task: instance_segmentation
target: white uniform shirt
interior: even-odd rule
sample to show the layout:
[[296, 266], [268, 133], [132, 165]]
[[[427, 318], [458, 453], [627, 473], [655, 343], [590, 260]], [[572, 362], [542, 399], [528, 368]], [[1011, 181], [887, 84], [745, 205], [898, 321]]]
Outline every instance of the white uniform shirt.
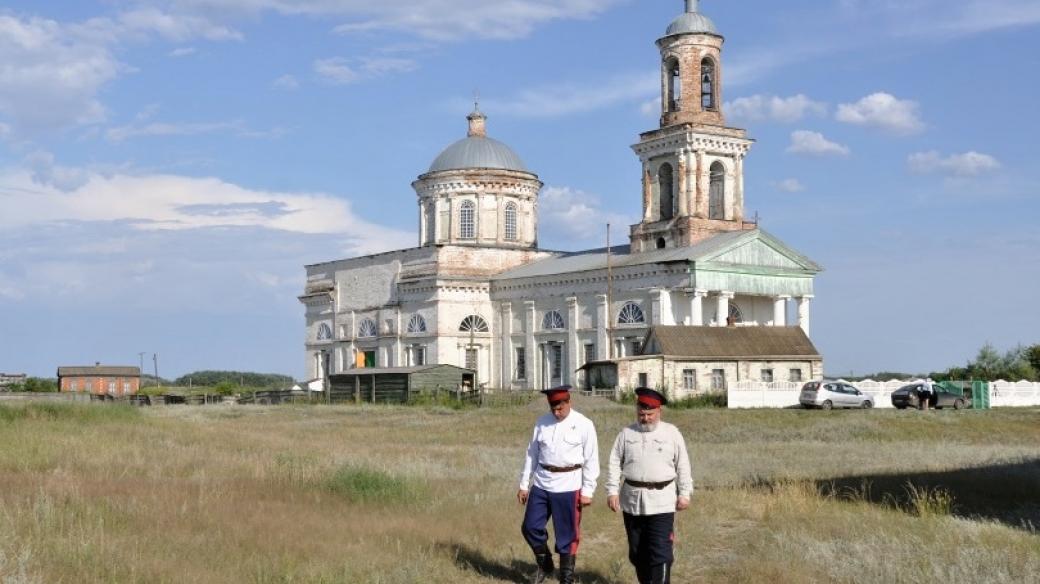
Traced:
[[[583, 497], [593, 497], [600, 471], [599, 466], [598, 443], [594, 424], [586, 417], [573, 409], [564, 420], [558, 422], [551, 412], [542, 416], [536, 422], [531, 440], [527, 449], [519, 484], [521, 490], [529, 491], [532, 484], [546, 491], [554, 493], [580, 491]], [[582, 466], [582, 468], [569, 472], [550, 472], [541, 465], [560, 467]]]
[[[660, 422], [652, 432], [642, 432], [637, 424], [624, 428], [617, 436], [609, 458], [608, 474], [605, 486], [608, 496], [620, 496], [621, 511], [631, 515], [650, 515], [675, 512], [677, 497], [689, 498], [693, 490], [691, 467], [685, 442], [678, 428], [666, 422]], [[662, 489], [635, 487], [627, 483], [621, 484], [622, 478], [643, 483], [673, 482]]]

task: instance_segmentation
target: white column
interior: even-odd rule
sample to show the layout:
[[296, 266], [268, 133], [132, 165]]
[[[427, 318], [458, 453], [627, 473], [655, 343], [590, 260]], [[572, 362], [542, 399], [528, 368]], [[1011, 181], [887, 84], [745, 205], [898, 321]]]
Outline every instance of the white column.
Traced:
[[578, 327], [579, 311], [578, 301], [577, 297], [567, 297], [567, 324], [568, 328], [567, 343], [568, 347], [565, 356], [562, 378], [563, 383], [571, 384], [578, 388], [578, 377], [574, 370], [575, 370], [579, 361], [579, 352], [577, 331]]
[[608, 325], [610, 316], [607, 304], [607, 294], [597, 295], [597, 321], [596, 325], [597, 329], [596, 343], [597, 359], [602, 360], [606, 360], [611, 358], [610, 339], [608, 333]]
[[743, 221], [744, 217], [744, 196], [743, 155], [738, 155], [736, 158], [734, 184], [735, 184], [734, 201], [734, 215], [733, 219], [737, 221]]
[[707, 294], [707, 291], [703, 290], [695, 290], [689, 295], [690, 305], [690, 313], [691, 315], [690, 326], [704, 326], [703, 309], [703, 301]]
[[773, 326], [780, 327], [786, 326], [787, 301], [791, 298], [789, 295], [779, 295], [774, 298], [774, 311]]
[[651, 324], [669, 326], [675, 324], [671, 308], [671, 294], [669, 290], [661, 289], [653, 289], [651, 292]]
[[500, 339], [501, 347], [500, 351], [501, 359], [500, 381], [497, 385], [501, 388], [506, 389], [511, 387], [513, 378], [512, 363], [514, 352], [512, 345], [512, 329], [513, 323], [511, 302], [506, 301], [501, 304], [500, 316], [501, 320], [501, 334]]
[[536, 322], [535, 305], [535, 301], [524, 301], [525, 309], [524, 322], [526, 335], [525, 336], [526, 343], [525, 354], [527, 362], [527, 376], [528, 388], [541, 389], [540, 385], [541, 365], [542, 358], [538, 353], [534, 335]]
[[808, 337], [810, 334], [810, 306], [811, 300], [815, 297], [812, 295], [803, 295], [799, 300], [798, 314], [799, 318], [799, 325]]
[[720, 291], [717, 296], [717, 303], [716, 326], [726, 327], [729, 313], [729, 302], [734, 296], [733, 292]]

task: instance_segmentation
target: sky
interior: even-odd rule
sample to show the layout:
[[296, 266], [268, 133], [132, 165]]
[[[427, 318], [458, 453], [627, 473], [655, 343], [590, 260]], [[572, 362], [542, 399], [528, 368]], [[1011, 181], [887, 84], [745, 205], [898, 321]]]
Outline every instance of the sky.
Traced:
[[[682, 0], [159, 0], [6, 0], [0, 17], [0, 371], [52, 377], [57, 365], [146, 363], [167, 378], [206, 368], [274, 372], [302, 377], [304, 366], [303, 265], [418, 244], [416, 195], [409, 185], [447, 145], [463, 137], [475, 94], [488, 118], [489, 135], [509, 144], [546, 184], [540, 198], [540, 243], [551, 250], [602, 247], [607, 223], [617, 226], [615, 242], [641, 213], [640, 164], [630, 148], [641, 132], [659, 127], [658, 39], [683, 8]], [[1001, 349], [1040, 342], [1040, 169], [1033, 146], [1040, 129], [1034, 98], [1040, 89], [1040, 4], [1033, 0], [702, 0], [701, 7], [725, 37], [721, 84], [728, 125], [746, 128], [756, 143], [745, 163], [746, 209], [766, 229], [826, 268], [817, 280], [811, 332], [831, 375], [889, 370], [924, 372], [966, 363], [986, 341]]]

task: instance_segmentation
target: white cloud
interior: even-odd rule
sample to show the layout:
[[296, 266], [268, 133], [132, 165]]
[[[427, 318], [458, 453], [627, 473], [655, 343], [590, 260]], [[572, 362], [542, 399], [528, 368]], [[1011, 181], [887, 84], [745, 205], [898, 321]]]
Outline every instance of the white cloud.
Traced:
[[213, 41], [243, 40], [242, 34], [228, 27], [215, 23], [204, 17], [181, 13], [167, 12], [154, 8], [145, 7], [122, 13], [110, 25], [106, 19], [96, 19], [90, 22], [92, 26], [111, 29], [112, 34], [120, 36], [144, 35], [145, 37], [157, 35], [171, 41], [183, 41], [195, 38], [201, 38]]
[[278, 88], [291, 91], [298, 89], [300, 85], [298, 80], [292, 75], [285, 74], [274, 80], [273, 85]]
[[578, 85], [567, 83], [537, 87], [520, 91], [516, 97], [508, 99], [482, 99], [488, 110], [525, 117], [554, 117], [597, 110], [627, 102], [639, 103], [643, 112], [648, 107], [647, 96], [659, 92], [659, 78], [658, 73], [621, 75], [598, 82]]
[[190, 56], [195, 54], [199, 51], [193, 47], [180, 47], [169, 52], [168, 55], [174, 58], [180, 58]]
[[662, 113], [661, 98], [652, 98], [640, 104], [640, 111], [644, 116], [651, 117], [660, 117]]
[[735, 119], [757, 122], [762, 121], [769, 121], [785, 123], [794, 123], [809, 115], [824, 116], [827, 112], [827, 104], [815, 101], [802, 94], [786, 98], [767, 95], [756, 95], [739, 98], [723, 105], [727, 115]]
[[839, 105], [836, 117], [838, 121], [857, 125], [877, 127], [898, 134], [912, 134], [922, 131], [925, 126], [918, 116], [918, 103], [908, 100], [901, 100], [890, 94], [881, 92], [867, 96], [855, 103]]
[[25, 162], [32, 172], [32, 178], [35, 183], [54, 187], [62, 191], [69, 191], [83, 186], [87, 180], [87, 173], [81, 169], [60, 166], [55, 163], [55, 158], [51, 153], [44, 151], [38, 151], [29, 155]]
[[797, 179], [793, 178], [789, 178], [773, 183], [776, 189], [784, 192], [793, 193], [805, 191], [806, 187]]
[[243, 124], [239, 122], [187, 123], [180, 124], [156, 122], [137, 126], [126, 126], [110, 128], [106, 133], [107, 139], [113, 142], [121, 142], [132, 138], [162, 136], [194, 136], [236, 130], [243, 131]]
[[791, 133], [791, 145], [787, 148], [787, 152], [797, 154], [803, 154], [819, 156], [847, 156], [851, 153], [848, 147], [828, 140], [821, 133], [809, 131], [800, 130]]
[[409, 59], [382, 57], [363, 57], [355, 59], [348, 59], [339, 57], [316, 60], [313, 65], [314, 72], [325, 81], [334, 85], [347, 85], [385, 76], [394, 73], [408, 73], [418, 68], [418, 64], [414, 61]]
[[598, 196], [568, 187], [546, 187], [539, 197], [539, 229], [541, 242], [550, 246], [566, 244], [571, 245], [579, 244], [589, 247], [604, 247], [606, 239], [606, 224], [611, 224], [612, 236], [614, 245], [627, 245], [629, 226], [637, 222], [635, 218], [616, 213], [603, 209], [601, 200]]
[[950, 176], [962, 178], [978, 176], [982, 174], [998, 170], [1002, 166], [997, 159], [989, 155], [972, 151], [961, 154], [955, 154], [944, 157], [935, 151], [912, 153], [908, 158], [908, 165], [911, 171], [920, 174], [942, 173]]

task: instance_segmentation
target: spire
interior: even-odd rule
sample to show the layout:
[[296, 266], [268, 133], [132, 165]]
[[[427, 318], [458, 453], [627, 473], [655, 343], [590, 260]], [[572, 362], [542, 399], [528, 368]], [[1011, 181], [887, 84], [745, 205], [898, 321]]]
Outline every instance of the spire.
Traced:
[[475, 95], [474, 111], [466, 117], [469, 122], [468, 137], [486, 137], [486, 124], [487, 116], [479, 110], [479, 96]]

